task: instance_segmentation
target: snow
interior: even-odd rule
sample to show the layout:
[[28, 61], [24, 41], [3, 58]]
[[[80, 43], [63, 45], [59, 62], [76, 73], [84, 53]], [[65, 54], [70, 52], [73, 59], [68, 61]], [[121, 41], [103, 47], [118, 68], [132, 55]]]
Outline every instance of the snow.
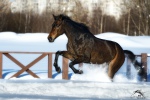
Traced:
[[131, 96], [135, 90], [140, 89], [145, 92], [146, 98], [150, 98], [149, 93], [150, 90], [149, 83], [129, 83], [131, 84], [123, 83], [105, 83], [101, 82], [78, 81], [74, 81], [56, 80], [52, 80], [48, 79], [50, 80], [33, 80], [28, 80], [20, 81], [16, 80], [12, 81], [8, 80], [2, 81], [0, 83], [0, 90], [1, 88], [0, 94], [0, 98], [3, 100], [11, 99], [12, 100], [30, 100], [28, 99], [35, 100], [49, 100], [53, 99], [62, 100], [68, 100], [73, 99], [73, 100], [85, 99], [89, 100], [90, 99], [98, 100], [99, 99], [105, 99], [109, 100], [108, 98], [114, 99], [119, 98], [117, 99], [122, 99], [122, 98], [130, 100], [135, 98]]
[[[62, 100], [73, 99], [77, 100], [78, 99], [105, 99], [109, 100], [116, 99], [135, 99], [139, 98], [132, 93], [137, 90], [141, 90], [144, 94], [146, 99], [150, 99], [149, 93], [150, 91], [150, 82], [139, 82], [138, 77], [134, 68], [132, 66], [132, 79], [128, 80], [125, 74], [126, 72], [126, 61], [114, 77], [113, 82], [109, 79], [106, 72], [106, 68], [107, 64], [105, 63], [101, 65], [85, 64], [80, 68], [85, 72], [81, 75], [75, 74], [69, 68], [69, 80], [62, 80], [62, 73], [58, 74], [53, 67], [52, 75], [53, 73], [53, 79], [49, 79], [47, 75], [47, 58], [45, 58], [31, 68], [29, 68], [41, 78], [39, 79], [34, 78], [26, 73], [21, 74], [18, 78], [13, 78], [9, 79], [12, 75], [16, 73], [20, 68], [15, 64], [3, 55], [3, 79], [0, 80], [0, 99], [3, 100], [45, 100], [58, 99]], [[57, 38], [54, 43], [49, 43], [47, 39], [48, 33], [35, 33], [17, 34], [13, 32], [0, 32], [0, 51], [9, 51], [42, 52], [55, 52], [59, 50], [66, 50], [67, 37], [63, 35]], [[133, 51], [136, 54], [146, 53], [150, 54], [150, 36], [129, 36], [123, 35], [116, 33], [104, 33], [99, 35], [96, 35], [96, 37], [109, 40], [116, 41], [125, 49]], [[23, 64], [26, 65], [34, 59], [40, 55], [38, 54], [14, 54], [10, 54], [13, 56]], [[62, 67], [61, 61], [62, 61], [60, 56], [59, 63], [60, 67]], [[147, 63], [149, 64], [149, 57]], [[149, 74], [149, 67], [148, 69], [148, 76]], [[54, 54], [53, 59], [54, 61]]]

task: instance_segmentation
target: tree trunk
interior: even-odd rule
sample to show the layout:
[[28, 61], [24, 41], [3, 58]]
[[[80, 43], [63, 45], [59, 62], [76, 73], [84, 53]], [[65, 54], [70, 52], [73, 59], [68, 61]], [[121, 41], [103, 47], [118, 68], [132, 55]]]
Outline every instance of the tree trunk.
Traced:
[[128, 14], [128, 20], [127, 31], [127, 35], [129, 35], [130, 23], [130, 13], [131, 9], [129, 9]]

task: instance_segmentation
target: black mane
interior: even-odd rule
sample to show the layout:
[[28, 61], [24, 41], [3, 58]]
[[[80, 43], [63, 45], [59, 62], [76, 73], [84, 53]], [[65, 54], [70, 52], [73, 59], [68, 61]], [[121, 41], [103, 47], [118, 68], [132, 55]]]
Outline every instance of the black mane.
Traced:
[[91, 33], [88, 27], [89, 26], [87, 26], [83, 23], [76, 22], [74, 21], [69, 17], [65, 15], [61, 14], [59, 16], [64, 20], [68, 21], [74, 26], [77, 28], [80, 28], [78, 29], [86, 32]]

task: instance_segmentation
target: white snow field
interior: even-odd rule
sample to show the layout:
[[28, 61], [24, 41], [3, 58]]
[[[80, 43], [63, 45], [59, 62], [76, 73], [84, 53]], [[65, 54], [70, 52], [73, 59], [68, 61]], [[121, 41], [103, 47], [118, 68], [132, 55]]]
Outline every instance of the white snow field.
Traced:
[[[132, 65], [132, 79], [127, 79], [126, 74], [126, 61], [120, 69], [116, 74], [112, 82], [108, 77], [106, 71], [105, 63], [101, 65], [87, 64], [83, 64], [82, 69], [84, 73], [82, 75], [74, 74], [69, 68], [69, 80], [62, 80], [62, 74], [57, 74], [53, 67], [53, 78], [49, 80], [47, 73], [47, 58], [45, 58], [32, 67], [30, 69], [40, 77], [40, 79], [34, 78], [26, 73], [21, 74], [19, 77], [9, 79], [12, 75], [16, 73], [20, 68], [15, 64], [3, 55], [3, 79], [0, 80], [0, 100], [71, 100], [69, 99], [78, 100], [82, 99], [87, 100], [95, 99], [100, 100], [120, 100], [124, 99], [129, 100], [136, 99], [140, 100], [150, 99], [150, 84], [149, 69], [150, 71], [149, 65], [150, 59], [147, 60], [148, 64], [148, 82], [139, 82], [134, 68]], [[57, 38], [54, 43], [49, 43], [47, 39], [48, 33], [35, 33], [17, 34], [13, 32], [0, 32], [0, 51], [5, 51], [38, 52], [55, 52], [59, 50], [66, 50], [67, 37], [63, 35]], [[96, 35], [96, 37], [109, 40], [116, 41], [125, 49], [133, 51], [136, 54], [146, 53], [150, 54], [150, 36], [128, 36], [115, 33], [104, 33], [102, 34]], [[34, 59], [40, 55], [37, 54], [10, 54], [26, 66], [29, 63]], [[134, 95], [134, 92], [138, 90], [143, 93], [144, 97], [136, 92]], [[61, 60], [63, 58], [59, 57], [59, 66], [62, 67]], [[53, 59], [54, 61], [54, 54]], [[140, 58], [137, 59], [140, 60]]]

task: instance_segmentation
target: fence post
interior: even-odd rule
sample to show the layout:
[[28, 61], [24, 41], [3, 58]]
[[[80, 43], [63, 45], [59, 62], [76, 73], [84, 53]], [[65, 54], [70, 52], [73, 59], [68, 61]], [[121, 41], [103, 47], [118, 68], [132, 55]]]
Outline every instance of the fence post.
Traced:
[[63, 61], [62, 64], [63, 62], [62, 70], [63, 68], [62, 73], [62, 78], [64, 79], [68, 79], [68, 59], [67, 59], [63, 57]]
[[48, 56], [48, 78], [52, 78], [52, 53], [49, 53]]
[[128, 79], [131, 79], [131, 61], [127, 56], [127, 66], [126, 71], [126, 75]]
[[[144, 73], [142, 81], [148, 81], [147, 80], [147, 54], [146, 53], [142, 53], [141, 56], [142, 67], [144, 67]], [[145, 80], [143, 80], [143, 79], [144, 79]]]
[[0, 78], [2, 78], [2, 52], [0, 52]]

